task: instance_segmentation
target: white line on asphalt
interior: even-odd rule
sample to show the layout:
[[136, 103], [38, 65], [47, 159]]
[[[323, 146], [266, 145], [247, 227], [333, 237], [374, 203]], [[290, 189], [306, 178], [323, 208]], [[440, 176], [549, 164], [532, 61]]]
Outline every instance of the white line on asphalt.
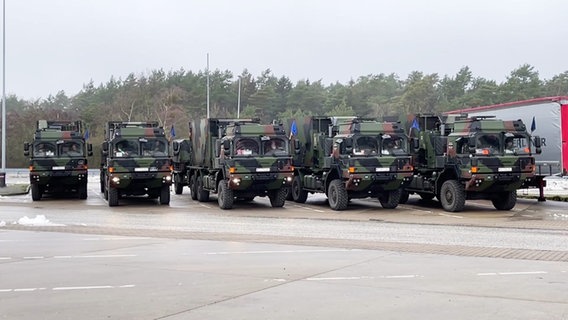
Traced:
[[94, 255], [74, 256], [54, 256], [55, 259], [61, 259], [80, 258], [113, 258], [130, 257], [134, 257], [138, 256], [134, 254], [125, 255], [127, 254], [123, 255]]
[[37, 288], [24, 288], [20, 289], [14, 289], [14, 292], [31, 292], [37, 290]]
[[316, 209], [314, 209], [309, 207], [297, 205], [295, 205], [293, 206], [297, 208], [301, 208], [303, 209], [317, 212], [322, 213], [326, 212], [327, 211]]
[[394, 275], [392, 276], [380, 276], [376, 277], [372, 276], [364, 276], [342, 277], [332, 277], [310, 278], [305, 279], [308, 281], [316, 281], [337, 280], [359, 280], [380, 279], [404, 279], [421, 277], [418, 275]]
[[542, 274], [546, 274], [549, 272], [541, 271], [529, 271], [527, 272], [508, 272], [488, 273], [479, 273], [476, 275], [481, 276], [488, 276], [507, 275], [523, 275]]
[[408, 210], [410, 210], [422, 212], [429, 213], [433, 213], [433, 211], [429, 210], [418, 209], [413, 207], [407, 206], [409, 205], [399, 205], [398, 207]]
[[461, 219], [464, 217], [452, 215], [449, 214], [439, 213], [437, 213], [441, 216], [443, 216], [457, 218]]
[[12, 258], [10, 257], [0, 257], [0, 260], [9, 260]]
[[51, 289], [54, 291], [76, 290], [88, 290], [103, 289], [124, 288], [131, 288], [136, 286], [134, 285], [129, 285], [115, 286], [105, 285], [103, 286], [88, 286], [68, 287], [58, 287]]
[[82, 240], [85, 241], [105, 241], [124, 240], [145, 240], [150, 238], [142, 237], [138, 237], [126, 238], [122, 237], [110, 238], [100, 237], [102, 238], [86, 238]]
[[28, 257], [23, 257], [23, 259], [44, 259], [44, 257], [42, 256], [32, 256]]
[[220, 255], [241, 254], [263, 254], [286, 253], [309, 253], [332, 252], [352, 252], [363, 251], [359, 249], [335, 249], [325, 250], [321, 249], [323, 250], [291, 250], [269, 251], [251, 251], [229, 252], [209, 252], [204, 254], [211, 255]]

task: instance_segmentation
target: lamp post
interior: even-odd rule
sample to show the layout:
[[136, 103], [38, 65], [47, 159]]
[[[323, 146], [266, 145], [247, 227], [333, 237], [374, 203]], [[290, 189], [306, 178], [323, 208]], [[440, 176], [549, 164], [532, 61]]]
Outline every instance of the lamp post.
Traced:
[[241, 76], [239, 76], [238, 79], [238, 94], [237, 111], [237, 119], [241, 118], [240, 117], [240, 111], [241, 93]]
[[6, 106], [5, 83], [5, 25], [6, 27], [5, 20], [5, 0], [3, 0], [3, 43], [2, 66], [2, 81], [3, 85], [2, 90], [2, 166], [0, 172], [0, 187], [6, 187]]

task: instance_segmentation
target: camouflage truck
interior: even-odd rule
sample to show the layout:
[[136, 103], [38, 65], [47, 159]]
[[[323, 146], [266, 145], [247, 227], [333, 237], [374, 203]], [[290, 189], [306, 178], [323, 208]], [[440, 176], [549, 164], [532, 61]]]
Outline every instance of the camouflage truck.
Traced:
[[293, 200], [303, 204], [307, 199], [308, 193], [325, 193], [333, 210], [345, 210], [350, 199], [373, 197], [378, 198], [383, 208], [397, 208], [402, 187], [409, 183], [412, 176], [413, 169], [408, 151], [408, 141], [403, 129], [396, 123], [379, 121], [354, 117], [339, 117], [311, 116], [299, 121], [292, 119], [287, 121], [291, 138], [298, 147], [298, 151], [294, 157], [294, 177], [290, 193]]
[[168, 142], [163, 128], [159, 126], [157, 122], [130, 122], [112, 121], [107, 123], [105, 131], [105, 139], [102, 144], [100, 179], [101, 189], [109, 206], [117, 206], [121, 196], [134, 196], [147, 195], [152, 199], [159, 198], [159, 204], [168, 205], [170, 201], [170, 188], [172, 181], [172, 161], [169, 154]]
[[418, 132], [418, 136], [413, 138], [415, 147], [413, 151], [415, 174], [411, 184], [405, 187], [400, 203], [407, 202], [409, 194], [415, 193], [427, 200], [437, 197], [446, 211], [455, 212], [463, 210], [466, 199], [487, 199], [492, 201], [494, 207], [499, 210], [510, 210], [515, 206], [517, 198], [517, 189], [537, 185], [535, 173], [535, 162], [534, 153], [541, 153], [540, 138], [531, 139], [522, 120], [505, 121], [486, 116], [476, 117], [467, 117], [467, 115], [449, 115], [445, 116], [429, 115], [410, 115], [406, 122], [410, 132]]
[[[284, 128], [281, 124], [261, 125], [258, 119], [228, 119], [208, 118], [196, 122], [190, 121], [191, 163], [185, 176], [186, 182], [190, 187], [192, 200], [207, 201], [211, 192], [216, 193], [220, 209], [231, 209], [235, 200], [252, 201], [255, 196], [267, 196], [270, 200], [272, 207], [282, 207], [285, 203], [287, 191], [287, 186], [292, 182], [293, 168], [291, 163], [290, 146]], [[174, 145], [174, 154], [182, 148]]]
[[38, 120], [33, 142], [24, 144], [24, 155], [30, 157], [29, 163], [30, 187], [33, 201], [39, 201], [44, 193], [65, 192], [76, 192], [80, 199], [87, 199], [88, 165], [87, 156], [92, 156], [92, 145], [86, 142], [83, 133], [81, 121], [58, 121]]

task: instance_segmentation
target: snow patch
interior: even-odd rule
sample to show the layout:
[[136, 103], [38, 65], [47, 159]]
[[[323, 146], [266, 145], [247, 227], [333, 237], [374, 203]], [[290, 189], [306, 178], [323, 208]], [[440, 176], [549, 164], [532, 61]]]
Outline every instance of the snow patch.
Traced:
[[46, 215], [36, 215], [36, 217], [34, 218], [29, 218], [25, 216], [21, 218], [17, 221], [17, 224], [28, 226], [66, 226], [62, 224], [58, 224], [50, 222], [45, 216]]

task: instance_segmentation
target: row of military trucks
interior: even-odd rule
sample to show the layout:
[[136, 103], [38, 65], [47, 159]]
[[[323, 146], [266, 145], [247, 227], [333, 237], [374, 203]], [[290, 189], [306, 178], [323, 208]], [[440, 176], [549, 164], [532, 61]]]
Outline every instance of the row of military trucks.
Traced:
[[[324, 193], [332, 210], [345, 210], [351, 199], [376, 198], [383, 208], [391, 209], [407, 201], [410, 194], [417, 194], [424, 199], [438, 198], [445, 210], [455, 212], [463, 210], [467, 199], [489, 199], [498, 210], [511, 210], [516, 202], [516, 191], [521, 188], [544, 187], [544, 180], [536, 174], [534, 154], [541, 153], [540, 138], [531, 136], [521, 120], [506, 121], [487, 117], [468, 117], [464, 115], [409, 115], [402, 119], [369, 119], [358, 117], [311, 116], [300, 119], [290, 119], [283, 123], [261, 124], [259, 119], [235, 119], [209, 118], [189, 122], [189, 139], [176, 139], [169, 146], [164, 130], [155, 122], [108, 122], [101, 151], [100, 189], [110, 206], [117, 206], [120, 197], [146, 195], [151, 198], [158, 198], [161, 204], [169, 204], [172, 183], [176, 194], [182, 194], [185, 186], [189, 186], [191, 198], [201, 202], [209, 201], [210, 193], [216, 194], [220, 209], [231, 209], [236, 201], [249, 202], [256, 197], [268, 197], [273, 207], [282, 207], [287, 199], [304, 204], [309, 194]], [[30, 171], [33, 199], [34, 179], [38, 181], [36, 170]], [[83, 147], [91, 153], [91, 146], [83, 142]], [[45, 171], [55, 171], [54, 164]], [[35, 187], [40, 194], [45, 188]], [[32, 146], [40, 144], [37, 137]], [[83, 189], [77, 188], [80, 195]]]

